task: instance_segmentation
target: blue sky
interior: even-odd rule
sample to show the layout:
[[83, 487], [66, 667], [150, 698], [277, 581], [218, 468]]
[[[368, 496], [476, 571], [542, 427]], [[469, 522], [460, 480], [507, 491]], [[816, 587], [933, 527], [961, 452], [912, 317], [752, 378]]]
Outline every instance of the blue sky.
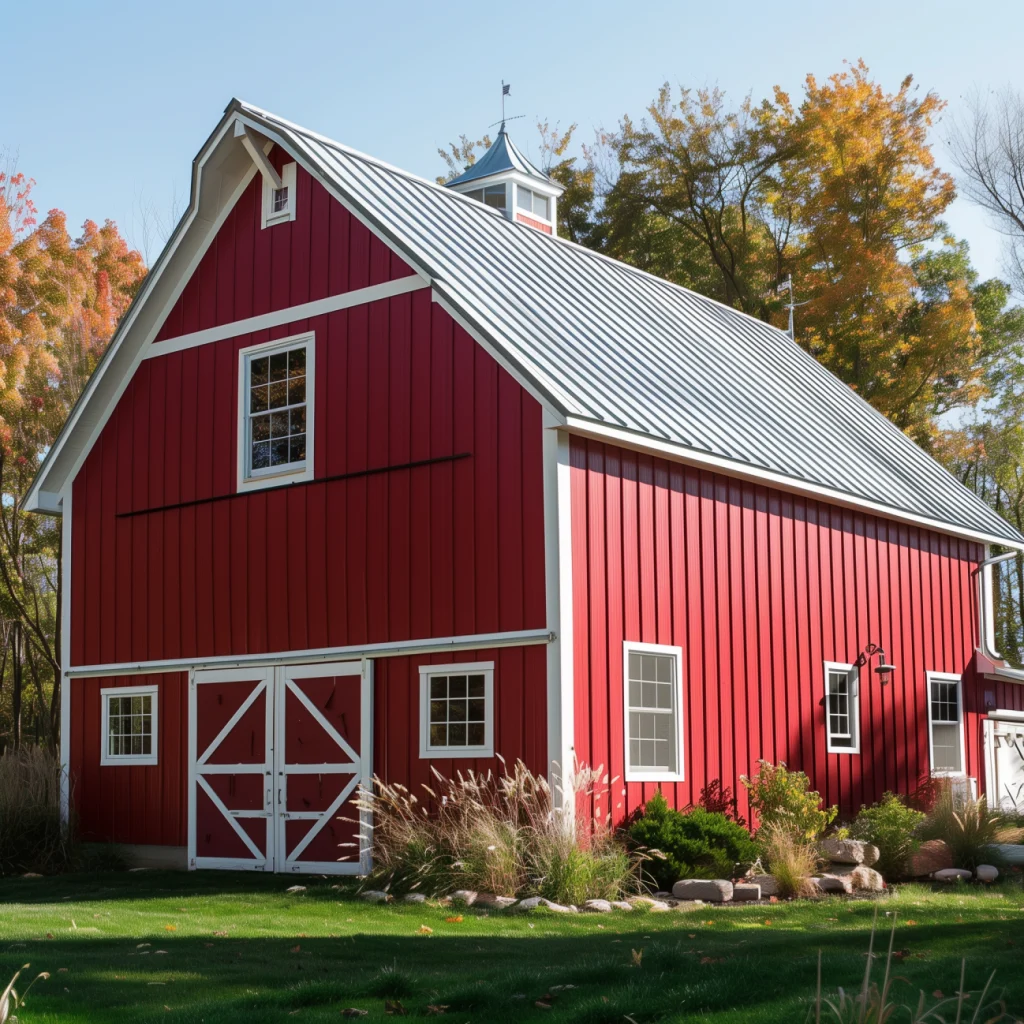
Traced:
[[[733, 94], [766, 95], [775, 83], [797, 95], [806, 72], [824, 77], [861, 56], [889, 89], [910, 72], [923, 89], [934, 89], [956, 109], [972, 89], [1024, 88], [1019, 11], [1009, 0], [995, 0], [970, 8], [950, 2], [779, 3], [601, 2], [570, 5], [547, 2], [423, 4], [397, 0], [384, 4], [297, 0], [287, 3], [178, 0], [174, 3], [52, 2], [13, 5], [4, 15], [5, 36], [27, 42], [4, 48], [9, 97], [0, 116], [0, 146], [17, 151], [20, 168], [37, 180], [36, 198], [41, 211], [57, 205], [68, 211], [70, 226], [111, 217], [140, 245], [138, 209], [149, 205], [164, 217], [187, 196], [191, 160], [233, 94], [400, 166], [431, 177], [443, 169], [435, 149], [462, 133], [480, 133], [500, 115], [500, 81], [513, 83], [508, 112], [528, 115], [513, 130], [524, 149], [537, 151], [532, 124], [538, 115], [563, 125], [578, 121], [581, 137], [629, 112], [639, 116], [663, 80], [693, 85], [716, 84]], [[948, 218], [955, 232], [969, 240], [980, 271], [998, 273], [1000, 240], [980, 213], [958, 199]], [[936, 133], [940, 160], [948, 165], [939, 127]]]

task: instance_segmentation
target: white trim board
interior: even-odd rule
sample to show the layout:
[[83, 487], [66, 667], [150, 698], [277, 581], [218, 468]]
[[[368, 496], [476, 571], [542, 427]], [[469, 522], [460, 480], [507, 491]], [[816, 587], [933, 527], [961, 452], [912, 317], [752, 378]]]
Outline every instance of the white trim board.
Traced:
[[150, 343], [144, 355], [143, 359], [151, 359], [187, 349], [308, 319], [344, 309], [385, 299], [430, 287], [430, 282], [414, 274], [396, 280], [366, 287], [217, 326], [163, 341]]
[[367, 658], [395, 657], [452, 651], [549, 644], [554, 640], [554, 634], [546, 628], [424, 639], [251, 655], [230, 655], [202, 658], [184, 658], [68, 667], [65, 678], [89, 678], [219, 669], [251, 669]]
[[839, 507], [862, 511], [889, 520], [919, 527], [981, 544], [995, 544], [1024, 551], [1024, 544], [914, 514], [883, 504], [856, 497], [823, 485], [805, 482], [765, 468], [744, 464], [679, 444], [570, 415], [564, 421], [572, 434], [616, 445], [626, 449], [660, 456], [682, 464], [713, 470], [723, 475], [756, 483], [786, 492], [808, 496]]

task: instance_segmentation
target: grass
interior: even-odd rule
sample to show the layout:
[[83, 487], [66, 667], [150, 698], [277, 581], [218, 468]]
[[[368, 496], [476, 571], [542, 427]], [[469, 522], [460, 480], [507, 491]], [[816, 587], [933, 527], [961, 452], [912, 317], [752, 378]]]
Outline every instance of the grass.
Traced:
[[[390, 1020], [385, 1007], [400, 1001], [411, 1019], [426, 1019], [429, 1007], [448, 1006], [443, 1018], [457, 1024], [544, 1020], [577, 1024], [609, 1024], [626, 1021], [801, 1022], [814, 992], [819, 948], [826, 994], [857, 987], [863, 974], [875, 903], [841, 900], [629, 914], [564, 916], [547, 913], [515, 916], [425, 905], [370, 905], [354, 899], [326, 879], [211, 873], [196, 874], [147, 872], [0, 880], [0, 976], [8, 977], [25, 963], [52, 976], [35, 987], [19, 1017], [22, 1024], [93, 1022], [212, 1024], [337, 1021], [346, 1006], [369, 1010], [366, 1022]], [[879, 928], [887, 928], [886, 912], [898, 912], [897, 944], [898, 1002], [916, 1002], [917, 990], [955, 992], [962, 956], [966, 956], [966, 986], [977, 993], [995, 968], [995, 989], [1018, 1016], [1024, 1011], [1024, 974], [1019, 968], [1024, 939], [1024, 895], [1018, 882], [987, 890], [906, 886], [880, 902]], [[308, 887], [302, 894], [285, 893], [296, 881]]]

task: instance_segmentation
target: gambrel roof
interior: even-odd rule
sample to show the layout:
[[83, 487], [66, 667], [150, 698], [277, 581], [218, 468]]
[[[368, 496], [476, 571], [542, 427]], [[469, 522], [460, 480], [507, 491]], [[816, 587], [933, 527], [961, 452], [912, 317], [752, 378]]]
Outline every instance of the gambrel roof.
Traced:
[[[371, 158], [246, 103], [233, 101], [194, 167], [231, 139], [227, 127], [238, 118], [292, 153], [331, 192], [430, 281], [436, 298], [541, 400], [553, 420], [577, 432], [643, 448], [821, 498], [983, 541], [1024, 548], [1024, 537], [899, 430], [778, 329], [710, 299], [582, 247], [513, 222], [482, 203]], [[33, 486], [28, 506], [44, 510], [68, 477], [71, 459], [61, 456], [59, 438]], [[129, 341], [130, 352], [152, 340], [129, 314], [110, 349]], [[94, 397], [88, 388], [64, 432], [80, 430], [102, 410], [84, 414]], [[166, 275], [181, 226], [153, 270]], [[190, 213], [203, 205], [196, 170]]]

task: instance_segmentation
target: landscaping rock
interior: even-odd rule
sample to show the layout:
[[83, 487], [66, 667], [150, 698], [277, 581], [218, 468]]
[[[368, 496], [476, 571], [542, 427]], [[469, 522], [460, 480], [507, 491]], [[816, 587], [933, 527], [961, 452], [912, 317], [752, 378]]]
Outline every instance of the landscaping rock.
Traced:
[[853, 890], [853, 885], [849, 875], [842, 876], [827, 873], [817, 878], [812, 878], [811, 882], [817, 886], [823, 893], [836, 893], [851, 894]]
[[613, 911], [612, 905], [609, 901], [602, 899], [588, 899], [583, 904], [581, 908], [582, 912], [597, 913], [609, 913]]
[[457, 890], [451, 894], [451, 902], [454, 904], [461, 904], [467, 906], [473, 905], [477, 900], [478, 896], [477, 892], [470, 890]]
[[938, 881], [942, 881], [955, 882], [959, 880], [966, 881], [972, 879], [972, 872], [966, 869], [950, 868], [945, 868], [934, 872], [931, 877]]
[[821, 854], [824, 858], [834, 863], [855, 864], [865, 863], [865, 843], [857, 840], [847, 839], [833, 839], [820, 840], [818, 847]]
[[517, 902], [515, 897], [502, 896], [486, 893], [478, 894], [475, 906], [482, 907], [500, 909], [504, 909], [513, 905]]
[[758, 874], [750, 876], [746, 879], [746, 883], [759, 885], [762, 897], [769, 897], [778, 895], [778, 886], [774, 877], [769, 874]]
[[518, 902], [515, 906], [516, 910], [528, 911], [543, 907], [554, 912], [563, 913], [571, 913], [576, 912], [574, 908], [563, 906], [548, 900], [542, 897], [528, 897]]
[[403, 898], [403, 902], [410, 903], [421, 903], [425, 902], [427, 898], [424, 893], [417, 893], [415, 892], [406, 894]]
[[733, 887], [733, 902], [750, 901], [758, 901], [761, 897], [761, 888], [759, 884], [743, 883], [736, 883]]
[[370, 890], [358, 894], [363, 901], [374, 903], [385, 903], [393, 899], [387, 892]]
[[922, 843], [918, 849], [911, 857], [907, 873], [912, 877], [924, 877], [930, 875], [939, 870], [952, 868], [953, 864], [952, 852], [946, 843], [942, 840], [929, 840]]
[[1024, 866], [1024, 845], [1016, 844], [992, 844], [987, 848], [999, 854], [1002, 859], [1009, 865]]
[[877, 892], [883, 891], [885, 887], [884, 880], [881, 874], [875, 870], [863, 864], [858, 865], [842, 864], [832, 864], [828, 873], [840, 877], [849, 877], [853, 888], [859, 890]]
[[672, 896], [677, 899], [690, 900], [703, 900], [709, 902], [727, 902], [733, 899], [734, 886], [730, 881], [718, 879], [714, 880], [686, 879], [678, 881], [673, 885]]
[[993, 882], [998, 878], [999, 872], [996, 866], [984, 864], [976, 866], [975, 875], [979, 881], [988, 882]]
[[632, 904], [626, 901], [611, 901], [611, 905], [613, 909], [623, 911], [631, 911], [634, 909]]
[[652, 912], [659, 912], [672, 910], [668, 903], [648, 897], [634, 897], [631, 901], [634, 906], [641, 905], [645, 906]]
[[863, 862], [865, 866], [871, 867], [879, 861], [881, 853], [878, 847], [869, 843], [864, 843], [864, 858]]

